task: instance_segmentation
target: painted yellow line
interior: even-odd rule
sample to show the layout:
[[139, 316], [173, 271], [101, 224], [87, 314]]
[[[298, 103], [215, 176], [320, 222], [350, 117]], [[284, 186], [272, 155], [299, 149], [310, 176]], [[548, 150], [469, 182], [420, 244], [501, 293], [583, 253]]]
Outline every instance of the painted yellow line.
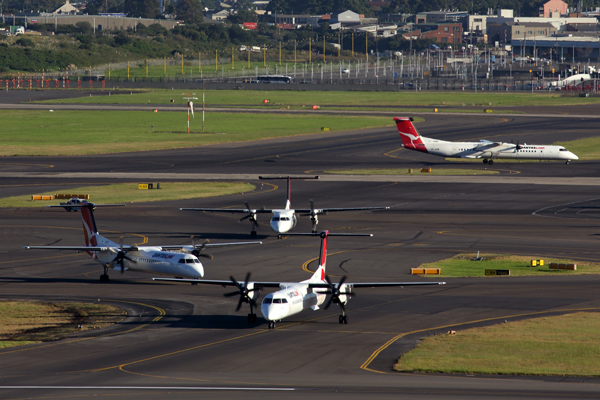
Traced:
[[583, 311], [600, 311], [600, 308], [582, 308], [578, 309], [565, 309], [551, 310], [536, 312], [511, 315], [481, 319], [457, 324], [451, 324], [406, 332], [398, 335], [389, 340], [374, 352], [371, 355], [360, 367], [362, 369], [373, 372], [383, 374], [387, 374], [390, 372], [375, 370], [368, 367], [379, 354], [399, 339], [405, 336], [426, 331], [443, 329], [490, 321], [506, 319], [539, 315], [555, 313], [561, 313]]
[[110, 367], [99, 369], [93, 370], [93, 372], [117, 368], [124, 372], [131, 372], [124, 369], [124, 367], [131, 365], [149, 361], [190, 351], [199, 349], [240, 339], [264, 333], [269, 332], [269, 330], [265, 329], [261, 331], [254, 332], [244, 335], [236, 337], [213, 342], [184, 349], [151, 357], [130, 362]]

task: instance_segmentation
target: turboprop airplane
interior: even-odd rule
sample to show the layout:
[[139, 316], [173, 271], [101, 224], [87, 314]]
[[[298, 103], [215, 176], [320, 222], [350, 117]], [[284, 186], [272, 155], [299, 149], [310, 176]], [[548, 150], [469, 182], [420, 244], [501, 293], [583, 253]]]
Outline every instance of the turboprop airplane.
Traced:
[[[225, 286], [235, 286], [237, 291], [223, 294], [228, 297], [240, 295], [236, 310], [238, 312], [243, 302], [250, 303], [250, 314], [248, 314], [248, 322], [256, 322], [257, 318], [253, 311], [257, 304], [260, 289], [271, 287], [281, 289], [265, 296], [261, 305], [262, 316], [269, 322], [269, 329], [275, 329], [276, 322], [299, 313], [307, 309], [318, 310], [323, 304], [326, 310], [333, 302], [341, 307], [340, 324], [347, 324], [348, 320], [345, 307], [348, 301], [354, 295], [353, 288], [375, 287], [438, 285], [446, 284], [443, 282], [393, 282], [371, 283], [345, 283], [346, 278], [344, 275], [337, 284], [332, 283], [330, 279], [326, 274], [327, 240], [328, 236], [372, 236], [372, 234], [358, 234], [330, 233], [326, 230], [320, 233], [290, 233], [289, 235], [321, 236], [321, 248], [319, 256], [319, 265], [310, 279], [299, 282], [274, 282], [250, 281], [250, 272], [246, 276], [244, 282], [238, 282], [232, 275], [229, 280], [198, 280], [193, 282], [201, 284], [211, 284]], [[182, 282], [191, 282], [190, 279], [152, 278], [157, 281]], [[330, 296], [326, 303], [327, 295]]]
[[[195, 283], [195, 280], [204, 277], [203, 266], [197, 257], [213, 257], [209, 254], [200, 253], [204, 248], [221, 246], [253, 244], [261, 244], [262, 242], [219, 243], [215, 244], [209, 243], [186, 245], [149, 246], [123, 245], [122, 241], [118, 244], [109, 240], [98, 233], [93, 213], [94, 207], [109, 206], [124, 206], [124, 204], [98, 205], [85, 201], [77, 205], [70, 205], [71, 208], [77, 207], [81, 209], [85, 246], [24, 246], [25, 249], [60, 250], [85, 251], [95, 260], [103, 265], [104, 271], [100, 278], [100, 282], [109, 282], [108, 269], [119, 268], [122, 274], [127, 270], [131, 271], [190, 278], [190, 282]], [[63, 206], [47, 206], [51, 207], [65, 207]]]
[[401, 117], [403, 118], [394, 118], [403, 143], [404, 148], [447, 158], [462, 158], [483, 159], [483, 163], [492, 165], [495, 159], [538, 160], [564, 160], [568, 165], [571, 160], [578, 160], [577, 156], [562, 146], [552, 145], [534, 145], [494, 142], [483, 140], [476, 142], [449, 142], [420, 136], [412, 123], [413, 118]]
[[297, 220], [296, 213], [306, 213], [303, 215], [310, 216], [312, 223], [312, 232], [316, 234], [316, 229], [318, 222], [318, 214], [342, 211], [359, 211], [383, 209], [388, 209], [391, 207], [364, 207], [342, 208], [324, 208], [318, 209], [314, 208], [314, 201], [310, 200], [311, 209], [291, 209], [291, 180], [319, 179], [319, 176], [311, 177], [265, 177], [259, 176], [259, 179], [264, 180], [287, 179], [287, 201], [284, 209], [268, 209], [264, 208], [258, 209], [251, 209], [248, 202], [244, 202], [247, 208], [243, 209], [215, 208], [180, 208], [180, 210], [189, 211], [224, 212], [239, 213], [243, 213], [248, 214], [239, 221], [247, 219], [251, 222], [251, 238], [257, 235], [256, 229], [258, 225], [256, 214], [263, 213], [273, 213], [270, 223], [270, 229], [279, 234], [277, 238], [281, 238], [283, 233], [287, 232], [296, 226]]

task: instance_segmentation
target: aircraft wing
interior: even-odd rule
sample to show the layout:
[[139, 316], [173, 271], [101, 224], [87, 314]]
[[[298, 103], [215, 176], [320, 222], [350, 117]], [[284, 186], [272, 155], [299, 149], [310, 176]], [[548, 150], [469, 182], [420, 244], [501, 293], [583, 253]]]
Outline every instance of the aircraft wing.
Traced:
[[505, 143], [501, 142], [493, 142], [485, 140], [481, 140], [479, 146], [478, 144], [477, 149], [481, 148], [490, 149], [501, 146]]
[[86, 251], [108, 251], [110, 247], [104, 247], [82, 246], [23, 246], [24, 249], [35, 249], [58, 250], [65, 250]]
[[[381, 282], [379, 283], [345, 283], [344, 285], [352, 288], [373, 287], [380, 287], [403, 286], [414, 286], [437, 285], [443, 285], [447, 282]], [[325, 283], [318, 282], [316, 283], [308, 283], [309, 287], [314, 288], [330, 288], [329, 284]]]
[[[352, 208], [326, 208], [314, 209], [315, 214], [316, 213], [331, 212], [342, 211], [356, 211], [373, 210], [384, 209], [388, 209], [391, 207], [354, 207]], [[313, 211], [310, 209], [295, 209], [295, 212], [304, 213], [309, 213]]]
[[[83, 251], [107, 251], [111, 250], [117, 251], [121, 249], [117, 246], [112, 247], [110, 246], [23, 246], [24, 249], [32, 249], [55, 250], [60, 250]], [[124, 245], [122, 248], [123, 250], [132, 251], [138, 251], [138, 246]]]
[[249, 241], [247, 242], [241, 242], [219, 243], [212, 243], [196, 244], [195, 246], [189, 245], [178, 245], [156, 246], [161, 248], [164, 250], [178, 250], [182, 249], [192, 251], [195, 247], [196, 249], [201, 248], [215, 247], [228, 246], [247, 245], [258, 244], [262, 244], [262, 241]]
[[185, 211], [196, 211], [217, 212], [221, 212], [240, 213], [244, 213], [246, 214], [250, 212], [257, 213], [272, 213], [273, 209], [265, 209], [263, 208], [254, 210], [242, 209], [215, 208], [181, 208], [178, 210]]
[[[156, 281], [177, 282], [189, 283], [202, 284], [207, 284], [224, 286], [237, 286], [234, 282], [230, 280], [208, 280], [190, 279], [168, 278], [153, 278], [151, 279]], [[282, 282], [264, 282], [252, 281], [248, 283], [254, 284], [254, 287], [271, 287], [278, 288], [282, 286]]]

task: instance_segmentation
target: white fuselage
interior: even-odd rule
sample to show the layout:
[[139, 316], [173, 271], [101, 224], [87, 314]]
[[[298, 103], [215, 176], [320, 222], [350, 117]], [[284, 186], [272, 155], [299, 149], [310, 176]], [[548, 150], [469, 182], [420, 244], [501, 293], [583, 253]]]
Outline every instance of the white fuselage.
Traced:
[[297, 220], [295, 213], [295, 210], [289, 209], [282, 209], [280, 210], [273, 210], [273, 216], [270, 222], [270, 226], [273, 231], [279, 233], [285, 233], [292, 229], [292, 228], [296, 226]]
[[516, 145], [511, 143], [503, 143], [498, 146], [493, 146], [493, 143], [479, 142], [450, 142], [423, 137], [421, 137], [428, 153], [439, 156], [454, 158], [482, 158], [505, 159], [542, 160], [578, 160], [577, 156], [562, 146], [552, 145], [520, 145], [518, 150]]
[[306, 309], [311, 308], [316, 309], [325, 301], [326, 295], [325, 293], [326, 289], [309, 289], [308, 285], [304, 283], [282, 283], [282, 289], [278, 291], [265, 296], [261, 305], [261, 311], [264, 318], [270, 321], [278, 321], [284, 318], [297, 314]]
[[[127, 259], [123, 259], [124, 270], [157, 274], [194, 279], [198, 279], [204, 277], [204, 272], [203, 267], [197, 257], [191, 254], [165, 251], [162, 251], [160, 247], [147, 247], [140, 247], [136, 250], [126, 251], [126, 257], [136, 262], [133, 262]], [[105, 265], [114, 260], [116, 255], [112, 250], [92, 252], [92, 257]], [[95, 235], [99, 246], [108, 246], [118, 251], [119, 245], [99, 235]], [[121, 269], [120, 264], [114, 264], [113, 269]]]

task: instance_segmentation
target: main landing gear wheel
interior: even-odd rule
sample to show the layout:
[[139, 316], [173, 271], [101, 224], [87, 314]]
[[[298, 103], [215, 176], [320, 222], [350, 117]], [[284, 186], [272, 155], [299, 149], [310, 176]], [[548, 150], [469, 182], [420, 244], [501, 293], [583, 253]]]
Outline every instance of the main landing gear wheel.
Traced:
[[494, 162], [491, 158], [488, 162], [488, 165], [493, 165]]
[[269, 329], [275, 329], [276, 325], [275, 321], [269, 321]]
[[570, 161], [566, 161], [566, 164], [569, 165]]
[[277, 237], [278, 239], [282, 239], [282, 235], [280, 234], [278, 234]]
[[101, 275], [100, 276], [100, 282], [105, 283], [109, 282], [109, 278], [108, 274], [103, 274]]
[[340, 315], [339, 318], [339, 324], [346, 324], [348, 323], [347, 316], [348, 315]]
[[248, 322], [251, 323], [255, 323], [257, 320], [257, 315], [253, 313], [249, 313], [251, 314], [248, 314]]
[[488, 164], [488, 159], [483, 159], [483, 163], [486, 164]]

